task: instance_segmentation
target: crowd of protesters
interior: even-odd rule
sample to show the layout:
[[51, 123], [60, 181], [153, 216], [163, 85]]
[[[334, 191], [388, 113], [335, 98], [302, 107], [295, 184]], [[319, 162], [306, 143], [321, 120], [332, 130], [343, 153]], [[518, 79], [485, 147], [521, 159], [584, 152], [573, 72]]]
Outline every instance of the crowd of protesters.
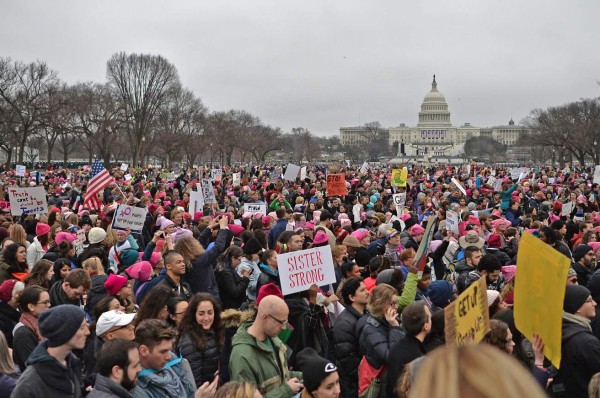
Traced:
[[[540, 168], [521, 170], [444, 166], [409, 166], [406, 187], [392, 185], [391, 166], [370, 167], [358, 165], [308, 166], [306, 179], [283, 180], [277, 167], [253, 165], [168, 171], [154, 168], [110, 169], [111, 181], [95, 198], [102, 206], [93, 210], [86, 199], [91, 168], [45, 170], [19, 178], [9, 169], [0, 176], [0, 397], [350, 397], [369, 396], [392, 397], [600, 397], [600, 316], [594, 311], [600, 295], [600, 211], [597, 203], [600, 185], [593, 183], [593, 170]], [[530, 233], [573, 262], [567, 278], [562, 318], [562, 360], [558, 370], [544, 356], [544, 341], [537, 335], [529, 342], [516, 327], [512, 310], [519, 243], [523, 233]], [[444, 310], [465, 288], [485, 277], [491, 330], [478, 346], [446, 346]], [[284, 296], [278, 269], [278, 255], [318, 247], [331, 249], [336, 282]], [[48, 212], [11, 216], [10, 188], [43, 186], [47, 194]], [[119, 203], [146, 209], [146, 218], [140, 234], [111, 227]], [[216, 200], [191, 214], [189, 197], [203, 178], [212, 178]], [[345, 174], [346, 195], [333, 196], [327, 192], [326, 173]], [[433, 237], [425, 249], [428, 264], [420, 270], [416, 256], [431, 221]], [[448, 211], [459, 215], [458, 232], [446, 224]], [[244, 211], [244, 204], [263, 205], [264, 212]], [[394, 193], [407, 193], [401, 204], [394, 201]]]

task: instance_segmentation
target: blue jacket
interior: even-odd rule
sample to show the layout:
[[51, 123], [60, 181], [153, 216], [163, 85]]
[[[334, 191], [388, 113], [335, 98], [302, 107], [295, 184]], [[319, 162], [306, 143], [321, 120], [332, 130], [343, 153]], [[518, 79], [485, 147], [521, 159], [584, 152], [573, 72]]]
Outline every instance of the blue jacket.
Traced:
[[287, 219], [279, 219], [274, 226], [270, 229], [268, 237], [268, 243], [269, 249], [274, 250], [276, 246], [276, 243], [279, 237], [286, 229], [288, 223]]
[[500, 193], [501, 199], [501, 208], [502, 210], [506, 210], [510, 208], [510, 203], [512, 194], [516, 189], [519, 185], [515, 183], [508, 189], [507, 190]]

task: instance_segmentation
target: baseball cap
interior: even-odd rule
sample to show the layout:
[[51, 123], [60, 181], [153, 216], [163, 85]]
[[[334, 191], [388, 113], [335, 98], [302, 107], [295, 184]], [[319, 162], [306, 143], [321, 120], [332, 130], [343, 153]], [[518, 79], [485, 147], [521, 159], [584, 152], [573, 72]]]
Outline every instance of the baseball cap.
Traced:
[[103, 313], [99, 318], [96, 325], [96, 335], [101, 336], [109, 331], [115, 327], [121, 327], [129, 325], [133, 320], [136, 315], [135, 313], [131, 314], [127, 314], [117, 310], [112, 310]]

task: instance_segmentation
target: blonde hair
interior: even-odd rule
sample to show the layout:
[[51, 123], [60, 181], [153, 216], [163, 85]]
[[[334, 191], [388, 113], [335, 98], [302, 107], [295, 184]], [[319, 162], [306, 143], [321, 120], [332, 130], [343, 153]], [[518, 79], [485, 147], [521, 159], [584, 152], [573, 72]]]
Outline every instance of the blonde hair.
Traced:
[[593, 375], [588, 386], [588, 392], [589, 398], [600, 398], [600, 372]]
[[255, 393], [257, 389], [255, 385], [249, 382], [245, 381], [230, 381], [218, 389], [213, 397], [214, 398], [253, 398]]
[[524, 372], [522, 367], [517, 360], [495, 348], [486, 344], [475, 345], [471, 344], [462, 347], [450, 346], [441, 347], [430, 354], [429, 359], [420, 367], [415, 382], [409, 392], [408, 398], [507, 398], [546, 398], [545, 394], [533, 377], [528, 372]]
[[110, 247], [114, 246], [117, 242], [116, 234], [115, 232], [110, 225], [109, 225], [106, 230], [106, 236], [102, 243], [108, 247]]
[[19, 243], [23, 244], [27, 246], [29, 242], [28, 242], [26, 237], [26, 233], [22, 225], [18, 224], [13, 224], [9, 236], [15, 243]]
[[395, 295], [397, 295], [396, 289], [391, 286], [387, 284], [381, 284], [373, 288], [369, 297], [369, 301], [367, 307], [370, 313], [373, 317], [380, 318], [385, 318], [385, 309], [390, 303], [391, 298]]
[[105, 275], [104, 268], [102, 264], [102, 262], [98, 257], [94, 256], [87, 258], [82, 264], [82, 268], [91, 276], [98, 275]]
[[347, 252], [347, 248], [345, 245], [341, 244], [334, 246], [334, 247], [332, 251], [332, 255], [334, 258], [339, 256]]
[[204, 248], [202, 246], [195, 238], [191, 237], [185, 237], [177, 240], [174, 248], [177, 252], [183, 256], [185, 262], [190, 266], [192, 261], [197, 257], [205, 252]]

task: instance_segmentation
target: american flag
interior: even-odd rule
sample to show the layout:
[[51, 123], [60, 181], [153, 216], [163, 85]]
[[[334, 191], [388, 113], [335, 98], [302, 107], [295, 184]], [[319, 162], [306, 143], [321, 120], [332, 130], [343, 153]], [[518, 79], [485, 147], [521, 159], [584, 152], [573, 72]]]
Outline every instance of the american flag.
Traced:
[[103, 166], [99, 159], [96, 158], [92, 166], [92, 176], [88, 183], [87, 189], [84, 202], [84, 206], [89, 207], [87, 208], [97, 210], [101, 209], [103, 204], [102, 201], [97, 198], [98, 193], [101, 193], [105, 187], [114, 182], [113, 178]]

